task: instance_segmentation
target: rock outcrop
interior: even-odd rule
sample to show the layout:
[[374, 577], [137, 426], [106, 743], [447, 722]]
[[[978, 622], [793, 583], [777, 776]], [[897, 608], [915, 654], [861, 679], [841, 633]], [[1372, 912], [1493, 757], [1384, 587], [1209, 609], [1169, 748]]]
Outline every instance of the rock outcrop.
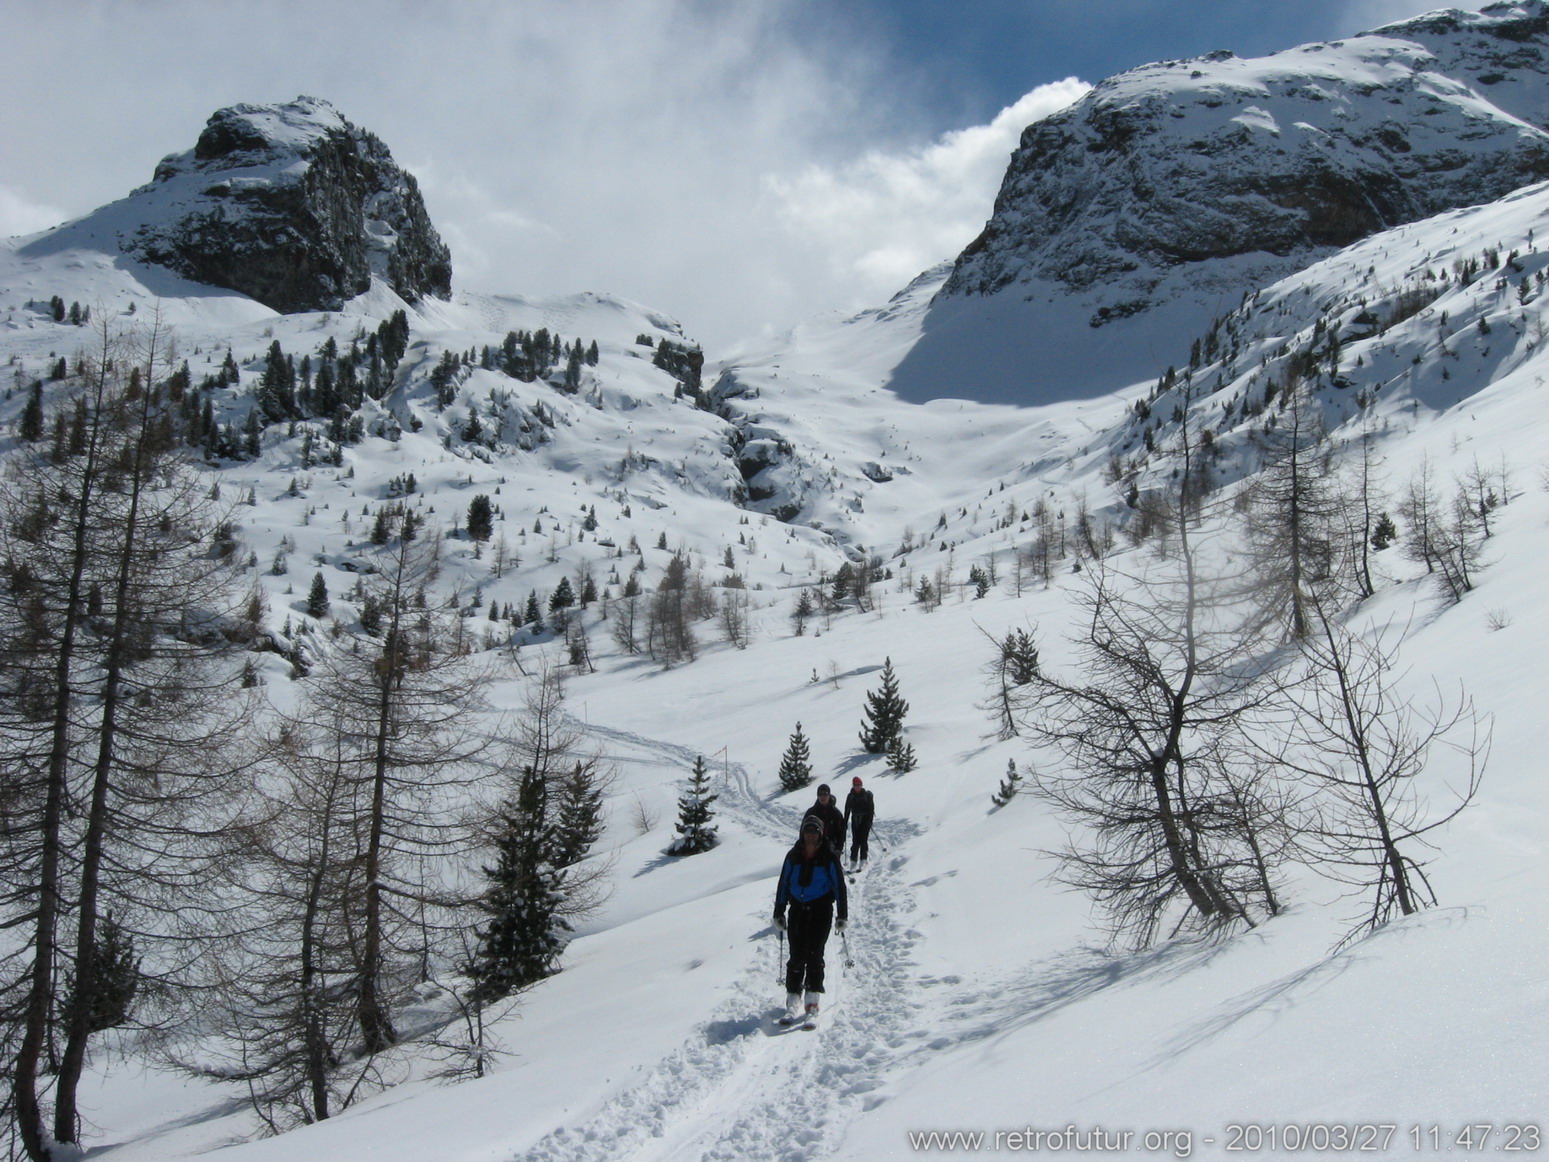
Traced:
[[1255, 60], [1219, 53], [1198, 60], [1153, 64], [1110, 78], [1069, 109], [1029, 126], [1009, 166], [990, 224], [961, 255], [942, 295], [992, 293], [1016, 282], [1043, 278], [1079, 291], [1102, 287], [1091, 321], [1096, 325], [1146, 308], [1150, 292], [1175, 267], [1249, 255], [1310, 258], [1392, 226], [1498, 197], [1549, 175], [1545, 8], [1537, 2], [1421, 18], [1337, 43], [1308, 45]]
[[430, 221], [415, 179], [395, 164], [386, 146], [377, 137], [349, 123], [326, 101], [303, 97], [283, 105], [238, 105], [215, 112], [191, 151], [166, 157], [157, 167], [153, 181], [130, 196], [144, 205], [138, 225], [121, 240], [123, 249], [142, 261], [162, 265], [189, 279], [241, 292], [281, 312], [337, 309], [345, 300], [366, 291], [374, 274], [406, 300], [450, 296], [450, 253]]

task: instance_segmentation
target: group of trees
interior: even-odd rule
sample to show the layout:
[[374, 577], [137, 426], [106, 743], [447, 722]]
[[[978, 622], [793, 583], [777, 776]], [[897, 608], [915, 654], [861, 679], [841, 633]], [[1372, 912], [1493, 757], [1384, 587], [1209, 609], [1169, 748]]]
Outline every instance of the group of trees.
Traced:
[[588, 345], [578, 338], [567, 345], [558, 334], [549, 332], [546, 327], [533, 332], [515, 330], [508, 332], [499, 348], [484, 347], [480, 364], [487, 369], [495, 369], [524, 382], [547, 380], [560, 360], [566, 359], [566, 368], [561, 384], [571, 394], [580, 388], [579, 370], [582, 365], [595, 366], [601, 356], [595, 339]]
[[[166, 334], [153, 319], [134, 344], [100, 325], [99, 343], [46, 418], [58, 438], [20, 443], [0, 470], [0, 892], [0, 1043], [4, 1120], [22, 1154], [42, 1162], [56, 1143], [80, 1143], [80, 1087], [91, 1044], [112, 1029], [158, 1029], [169, 1047], [186, 1020], [206, 1031], [183, 1064], [241, 1086], [271, 1128], [328, 1118], [384, 1079], [413, 990], [430, 979], [470, 980], [459, 1000], [484, 1006], [554, 971], [570, 922], [599, 898], [602, 868], [584, 858], [599, 835], [607, 772], [566, 725], [557, 678], [541, 678], [524, 712], [507, 721], [483, 703], [491, 671], [459, 648], [455, 623], [423, 600], [436, 546], [390, 527], [363, 593], [362, 627], [313, 659], [290, 711], [259, 714], [251, 655], [261, 615], [238, 583], [234, 522], [208, 480], [187, 463], [173, 422], [175, 362]], [[327, 614], [328, 591], [319, 573], [306, 599], [310, 612]]]
[[91, 323], [91, 310], [89, 306], [84, 307], [77, 301], [73, 301], [67, 308], [62, 297], [54, 294], [49, 301], [49, 313], [54, 322], [61, 323], [67, 322], [71, 325], [81, 326]]
[[49, 1141], [79, 1141], [79, 1087], [91, 1038], [127, 1020], [133, 1008], [150, 1024], [167, 1018], [187, 996], [198, 959], [190, 932], [221, 919], [219, 842], [201, 820], [229, 801], [244, 758], [227, 744], [243, 732], [247, 703], [235, 694], [230, 560], [219, 548], [206, 485], [177, 460], [162, 378], [171, 359], [165, 332], [154, 321], [135, 347], [99, 323], [94, 354], [79, 364], [74, 394], [55, 411], [58, 437], [50, 446], [23, 444], [4, 464], [0, 520], [0, 864], [4, 866], [0, 928], [11, 935], [0, 958], [0, 1035], [7, 1084], [4, 1111], [29, 1157], [44, 1159]]
[[[1372, 536], [1371, 509], [1337, 487], [1307, 398], [1288, 400], [1263, 473], [1238, 507], [1244, 528], [1217, 512], [1199, 481], [1200, 449], [1184, 417], [1179, 425], [1172, 488], [1165, 493], [1164, 530], [1124, 573], [1103, 560], [1088, 567], [1080, 596], [1079, 673], [1065, 677], [1040, 668], [1013, 637], [997, 644], [990, 709], [1002, 737], [1014, 732], [1058, 753], [1062, 761], [1041, 764], [1029, 779], [1034, 792], [1075, 827], [1059, 858], [1062, 878], [1101, 904], [1116, 938], [1143, 946], [1165, 933], [1245, 922], [1280, 911], [1281, 872], [1294, 859], [1336, 875], [1368, 897], [1362, 919], [1371, 925], [1434, 901], [1423, 873], [1425, 836], [1460, 812], [1474, 795], [1486, 747], [1481, 723], [1465, 696], [1427, 710], [1404, 703], [1393, 691], [1392, 650], [1381, 634], [1362, 633], [1346, 622], [1362, 592], [1359, 543]], [[1413, 783], [1432, 745], [1444, 738], [1462, 748], [1464, 772], [1453, 801], [1426, 808]]]
[[[867, 694], [859, 739], [864, 753], [885, 755], [890, 770], [902, 774], [915, 769], [917, 762], [912, 745], [903, 740], [903, 723], [910, 705], [902, 698], [891, 659], [887, 658], [882, 669], [879, 687]], [[809, 741], [798, 721], [780, 761], [777, 774], [782, 790], [793, 792], [808, 786], [814, 778]]]
[[608, 604], [614, 641], [629, 655], [643, 653], [666, 668], [695, 660], [700, 648], [697, 625], [717, 619], [725, 640], [742, 649], [748, 644], [748, 599], [742, 580], [731, 574], [719, 597], [698, 568], [693, 567], [686, 555], [680, 552], [672, 555], [655, 590], [645, 594], [635, 573], [631, 572], [618, 598]]

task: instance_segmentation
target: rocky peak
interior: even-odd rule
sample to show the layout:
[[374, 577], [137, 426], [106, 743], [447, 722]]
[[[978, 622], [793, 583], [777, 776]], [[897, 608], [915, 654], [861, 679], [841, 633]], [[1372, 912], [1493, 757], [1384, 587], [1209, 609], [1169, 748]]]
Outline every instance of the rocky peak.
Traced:
[[1011, 161], [989, 225], [959, 258], [943, 294], [986, 294], [1017, 282], [1041, 278], [1093, 294], [1093, 325], [1144, 309], [1154, 289], [1179, 267], [1245, 256], [1303, 262], [1389, 227], [1452, 208], [1490, 200], [1549, 175], [1549, 75], [1543, 66], [1549, 23], [1542, 0], [1471, 12], [1448, 11], [1339, 42], [1307, 45], [1255, 60], [1225, 54], [1149, 65], [1108, 79], [1069, 109], [1027, 127]]
[[1195, 59], [1154, 63], [1111, 77], [1063, 111], [1028, 126], [1010, 162], [989, 223], [958, 259], [924, 320], [922, 339], [899, 366], [890, 385], [908, 399], [967, 394], [977, 399], [1026, 402], [1096, 395], [1158, 375], [1187, 356], [1189, 343], [1253, 287], [1273, 281], [1378, 231], [1455, 208], [1487, 202], [1549, 176], [1549, 2], [1524, 0], [1471, 12], [1450, 9], [1346, 39], [1305, 45], [1261, 58], [1240, 58], [1225, 50]]
[[129, 199], [142, 203], [139, 224], [122, 238], [122, 248], [144, 261], [163, 265], [192, 280], [239, 291], [281, 312], [337, 309], [345, 300], [368, 290], [373, 274], [408, 301], [450, 295], [451, 256], [430, 221], [415, 179], [395, 164], [386, 146], [375, 136], [351, 124], [327, 101], [302, 96], [284, 105], [235, 105], [213, 114], [192, 150], [163, 158], [151, 182]]

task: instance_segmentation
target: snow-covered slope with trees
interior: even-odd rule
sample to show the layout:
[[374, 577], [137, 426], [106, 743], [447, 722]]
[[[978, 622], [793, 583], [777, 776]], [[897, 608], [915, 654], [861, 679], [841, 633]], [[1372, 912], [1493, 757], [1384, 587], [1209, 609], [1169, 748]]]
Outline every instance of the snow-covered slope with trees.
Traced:
[[[401, 1042], [364, 1060], [353, 1043], [338, 1072], [364, 1082], [324, 1120], [267, 1138], [210, 1008], [148, 1004], [136, 1019], [166, 1018], [154, 1037], [130, 1023], [97, 1033], [81, 1088], [82, 1144], [130, 1161], [220, 1152], [236, 1158], [873, 1159], [952, 1151], [915, 1133], [963, 1130], [956, 1154], [1085, 1148], [1130, 1157], [1291, 1156], [1344, 1143], [1386, 1157], [1543, 1148], [1549, 935], [1536, 903], [1549, 801], [1538, 765], [1549, 739], [1538, 705], [1549, 495], [1545, 485], [1543, 222], [1549, 188], [1531, 187], [1374, 234], [1277, 281], [1241, 282], [1146, 380], [1025, 407], [947, 399], [911, 404], [884, 386], [930, 330], [939, 271], [875, 313], [806, 325], [778, 346], [722, 366], [666, 315], [599, 296], [400, 298], [380, 283], [335, 311], [284, 314], [78, 240], [67, 248], [12, 243], [0, 251], [0, 344], [12, 370], [2, 419], [13, 464], [70, 444], [70, 401], [90, 383], [98, 335], [162, 333], [156, 367], [181, 381], [175, 436], [205, 466], [198, 493], [220, 503], [236, 576], [227, 671], [260, 681], [260, 722], [303, 713], [336, 666], [386, 648], [373, 608], [410, 516], [440, 555], [423, 604], [447, 656], [486, 668], [485, 709], [458, 719], [463, 738], [532, 717], [541, 672], [564, 675], [555, 717], [613, 772], [599, 840], [571, 877], [601, 891], [550, 975], [485, 1009], [483, 1034], [458, 1017], [468, 948], [444, 939], [400, 976], [393, 1014]], [[1471, 804], [1446, 826], [1408, 843], [1438, 903], [1365, 929], [1379, 898], [1371, 882], [1345, 883], [1305, 810], [1329, 797], [1305, 771], [1292, 778], [1285, 720], [1249, 720], [1231, 769], [1272, 774], [1253, 794], [1288, 793], [1258, 834], [1272, 839], [1274, 913], [1244, 888], [1244, 918], [1216, 928], [1174, 898], [1149, 941], [1069, 885], [1068, 844], [1089, 851], [1092, 829], [1058, 810], [1047, 793], [1088, 767], [1047, 732], [1051, 705], [1000, 681], [1001, 642], [1026, 630], [1047, 679], [1097, 684], [1088, 654], [1096, 580], [1159, 607], [1178, 601], [1185, 558], [1210, 582], [1242, 570], [1290, 428], [1341, 497], [1329, 567], [1303, 580], [1341, 628], [1388, 651], [1393, 714], [1473, 703], [1479, 733], [1450, 732], [1394, 793], [1420, 822], [1446, 815], [1483, 767]], [[818, 777], [841, 792], [859, 776], [878, 798], [873, 860], [853, 885], [852, 927], [828, 945], [835, 983], [818, 1032], [777, 1033], [779, 937], [769, 923], [775, 873], [812, 790], [782, 793], [775, 772], [799, 722]], [[899, 678], [915, 770], [862, 750], [863, 707], [889, 659]], [[666, 856], [690, 771], [701, 756], [711, 774], [718, 845], [692, 858]], [[1210, 679], [1222, 691], [1244, 673], [1296, 674], [1302, 651], [1261, 618], [1238, 626], [1253, 652]], [[511, 764], [488, 759], [489, 777], [427, 791], [426, 812], [515, 795]], [[648, 615], [672, 575], [701, 600], [682, 634], [647, 634]], [[439, 858], [436, 883], [475, 884], [495, 849], [471, 840]], [[183, 975], [154, 908], [136, 918], [146, 968]], [[961, 383], [991, 361], [1007, 376], [1026, 370], [1011, 342], [947, 369]], [[1254, 607], [1237, 588], [1210, 609], [1212, 619]], [[283, 761], [268, 756], [251, 783], [283, 786]], [[229, 1073], [226, 1081], [169, 1069], [168, 1058]], [[1396, 537], [1365, 555], [1384, 513]], [[46, 414], [28, 435], [33, 382]], [[1023, 788], [997, 804], [1009, 767]], [[1178, 534], [1179, 490], [1195, 515]], [[469, 940], [484, 917], [460, 913]]]

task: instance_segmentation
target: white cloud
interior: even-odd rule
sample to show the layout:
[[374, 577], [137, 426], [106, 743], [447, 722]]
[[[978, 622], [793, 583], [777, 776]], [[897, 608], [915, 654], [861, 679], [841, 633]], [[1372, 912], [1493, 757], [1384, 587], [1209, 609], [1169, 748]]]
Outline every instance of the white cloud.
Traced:
[[4, 186], [0, 186], [0, 237], [30, 234], [58, 224], [67, 216], [55, 207], [35, 203]]
[[880, 301], [923, 270], [955, 255], [984, 227], [1010, 155], [1027, 125], [1070, 104], [1091, 88], [1086, 83], [1070, 78], [1037, 88], [1000, 112], [989, 124], [951, 131], [927, 145], [895, 151], [871, 149], [852, 161], [836, 165], [809, 165], [793, 176], [771, 175], [765, 180], [781, 226], [798, 246], [826, 256], [826, 269], [820, 273], [843, 305], [853, 307]]

